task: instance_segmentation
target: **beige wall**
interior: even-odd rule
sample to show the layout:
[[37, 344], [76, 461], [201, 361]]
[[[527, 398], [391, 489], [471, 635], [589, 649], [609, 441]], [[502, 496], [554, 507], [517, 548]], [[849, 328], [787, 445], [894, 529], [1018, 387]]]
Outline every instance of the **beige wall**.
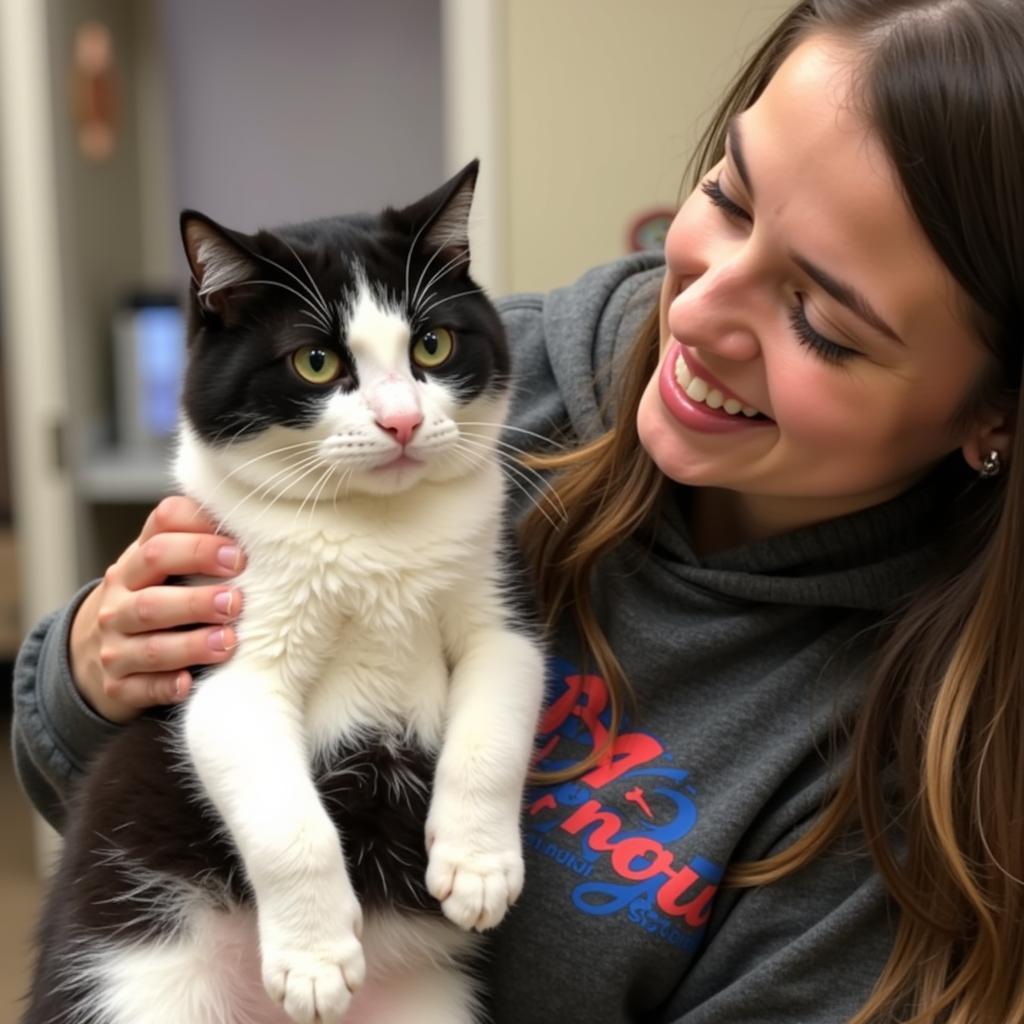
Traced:
[[507, 132], [506, 291], [543, 290], [574, 280], [581, 271], [625, 253], [628, 230], [635, 217], [655, 206], [675, 206], [684, 166], [705, 117], [755, 39], [791, 3], [782, 0], [506, 0], [505, 11]]

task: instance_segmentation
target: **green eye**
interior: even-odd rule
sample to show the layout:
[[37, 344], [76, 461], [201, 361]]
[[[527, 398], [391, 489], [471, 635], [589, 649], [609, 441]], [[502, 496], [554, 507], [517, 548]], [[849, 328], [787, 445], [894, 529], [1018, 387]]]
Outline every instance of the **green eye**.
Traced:
[[304, 346], [293, 353], [291, 359], [293, 367], [302, 379], [314, 384], [327, 384], [339, 377], [341, 372], [341, 361], [339, 356], [331, 350], [313, 346]]
[[411, 355], [414, 362], [421, 367], [428, 369], [436, 368], [448, 360], [454, 351], [454, 337], [451, 331], [444, 328], [433, 328], [420, 335], [413, 346]]

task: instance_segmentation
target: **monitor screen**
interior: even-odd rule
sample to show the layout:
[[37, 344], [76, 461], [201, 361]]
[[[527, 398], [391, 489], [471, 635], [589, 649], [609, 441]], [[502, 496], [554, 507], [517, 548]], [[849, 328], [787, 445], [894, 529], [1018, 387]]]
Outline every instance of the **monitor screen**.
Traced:
[[177, 305], [139, 306], [132, 310], [136, 371], [138, 375], [140, 426], [146, 434], [156, 437], [171, 435], [176, 428], [178, 404], [185, 359], [184, 317]]

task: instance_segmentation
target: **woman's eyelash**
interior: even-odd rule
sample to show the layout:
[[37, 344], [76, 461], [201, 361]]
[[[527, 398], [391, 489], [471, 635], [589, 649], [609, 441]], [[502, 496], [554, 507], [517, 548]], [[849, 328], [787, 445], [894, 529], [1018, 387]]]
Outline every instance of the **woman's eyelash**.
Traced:
[[[802, 298], [798, 296], [796, 305], [789, 312], [790, 324], [800, 343], [812, 349], [820, 357], [831, 364], [841, 364], [858, 354], [856, 350], [837, 344], [819, 333], [812, 327], [805, 314]], [[752, 222], [752, 216], [725, 194], [717, 178], [702, 182], [701, 190], [713, 204], [731, 216]]]
[[802, 297], [798, 296], [796, 303], [789, 312], [790, 323], [800, 343], [809, 347], [826, 362], [840, 365], [859, 353], [855, 350], [838, 344], [823, 336], [812, 327], [805, 314]]
[[701, 190], [713, 204], [733, 216], [750, 221], [752, 219], [749, 213], [727, 196], [721, 188], [719, 178], [704, 181], [701, 185]]

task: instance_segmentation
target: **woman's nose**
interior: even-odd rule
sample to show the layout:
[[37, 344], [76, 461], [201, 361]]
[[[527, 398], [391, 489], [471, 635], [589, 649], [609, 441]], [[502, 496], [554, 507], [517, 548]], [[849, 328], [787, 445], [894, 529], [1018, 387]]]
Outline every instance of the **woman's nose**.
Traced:
[[688, 284], [671, 302], [668, 309], [667, 324], [670, 332], [675, 339], [691, 347], [706, 350], [726, 359], [737, 361], [753, 360], [760, 354], [760, 345], [755, 320], [754, 283], [743, 277], [735, 266], [708, 270]]

